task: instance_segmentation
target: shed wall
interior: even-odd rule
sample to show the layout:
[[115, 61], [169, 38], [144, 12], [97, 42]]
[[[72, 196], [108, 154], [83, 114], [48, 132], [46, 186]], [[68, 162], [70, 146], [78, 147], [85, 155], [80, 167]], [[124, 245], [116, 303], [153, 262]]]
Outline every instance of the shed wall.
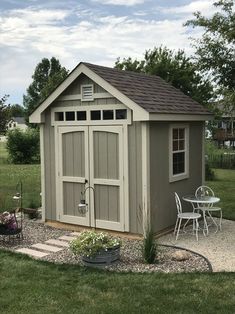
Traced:
[[137, 233], [142, 234], [142, 141], [141, 132], [142, 128], [141, 122], [133, 122], [132, 125], [128, 126], [128, 151], [129, 173], [129, 201], [130, 233]]
[[[203, 122], [189, 122], [189, 178], [174, 182], [169, 183], [169, 122], [150, 122], [150, 170], [150, 190], [151, 212], [151, 219], [154, 232], [157, 232], [175, 224], [176, 218], [176, 210], [174, 196], [174, 192], [178, 193], [180, 197], [189, 194], [193, 194], [197, 187], [202, 184], [202, 146]], [[182, 202], [183, 207], [192, 210], [191, 205], [184, 202]]]

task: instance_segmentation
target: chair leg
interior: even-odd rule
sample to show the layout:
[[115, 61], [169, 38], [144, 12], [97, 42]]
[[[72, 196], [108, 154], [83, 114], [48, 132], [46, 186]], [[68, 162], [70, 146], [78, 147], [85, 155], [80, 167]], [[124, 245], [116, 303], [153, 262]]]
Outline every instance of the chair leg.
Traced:
[[196, 238], [198, 242], [198, 232], [199, 226], [198, 219], [195, 219], [196, 229]]
[[220, 217], [219, 228], [221, 232], [222, 230], [222, 208], [220, 211]]
[[206, 235], [208, 235], [208, 231], [209, 233], [208, 228], [208, 227], [206, 219], [206, 214], [204, 209], [203, 211], [203, 216], [204, 224], [203, 233], [205, 236], [205, 229], [206, 231]]
[[179, 220], [178, 216], [177, 218], [174, 230], [173, 234], [175, 235], [176, 233], [178, 222]]
[[219, 227], [215, 220], [214, 219], [211, 213], [208, 211], [208, 213], [213, 223], [216, 227], [216, 229], [215, 233], [218, 231]]
[[182, 218], [180, 218], [179, 221], [179, 223], [177, 232], [176, 237], [176, 241], [177, 241], [179, 233], [180, 228], [181, 226]]

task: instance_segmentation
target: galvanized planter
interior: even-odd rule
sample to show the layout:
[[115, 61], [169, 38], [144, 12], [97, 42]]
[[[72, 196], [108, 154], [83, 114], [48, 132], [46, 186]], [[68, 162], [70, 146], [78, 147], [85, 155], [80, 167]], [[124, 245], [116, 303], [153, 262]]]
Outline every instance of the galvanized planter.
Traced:
[[95, 255], [90, 257], [84, 256], [82, 256], [82, 260], [84, 265], [86, 266], [93, 267], [103, 267], [112, 264], [116, 262], [120, 259], [120, 245], [119, 245], [112, 248], [107, 249], [107, 252], [106, 250], [102, 250], [100, 251]]

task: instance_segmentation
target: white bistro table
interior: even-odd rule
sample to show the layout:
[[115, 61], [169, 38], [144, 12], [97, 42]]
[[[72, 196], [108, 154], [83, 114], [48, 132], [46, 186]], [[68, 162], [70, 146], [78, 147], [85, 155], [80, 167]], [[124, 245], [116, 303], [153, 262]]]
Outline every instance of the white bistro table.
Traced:
[[[183, 199], [183, 200], [192, 204], [194, 210], [199, 209], [199, 210], [201, 209], [203, 214], [203, 218], [204, 224], [203, 232], [205, 235], [204, 230], [206, 230], [207, 231], [207, 235], [208, 233], [208, 227], [206, 219], [206, 213], [207, 207], [209, 210], [209, 207], [216, 203], [220, 202], [220, 198], [213, 196], [203, 196], [197, 197], [194, 195], [187, 195], [181, 198]], [[218, 227], [214, 220], [213, 221], [213, 222], [216, 226], [218, 229]]]

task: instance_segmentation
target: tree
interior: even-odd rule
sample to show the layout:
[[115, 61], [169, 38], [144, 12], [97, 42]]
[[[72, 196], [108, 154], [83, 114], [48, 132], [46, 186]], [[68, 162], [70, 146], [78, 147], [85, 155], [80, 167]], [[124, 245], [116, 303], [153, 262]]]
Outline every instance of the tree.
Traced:
[[32, 76], [33, 81], [27, 89], [27, 94], [23, 96], [23, 104], [25, 108], [25, 115], [27, 122], [29, 116], [38, 105], [65, 79], [68, 74], [68, 70], [60, 64], [59, 60], [54, 57], [50, 58], [52, 59], [43, 58], [39, 64], [36, 67], [33, 75]]
[[234, 0], [220, 0], [214, 2], [214, 6], [219, 10], [212, 17], [208, 18], [204, 17], [199, 11], [194, 13], [195, 18], [186, 22], [186, 26], [198, 27], [203, 29], [204, 32], [201, 38], [192, 40], [196, 51], [195, 56], [199, 66], [199, 70], [205, 75], [209, 77], [215, 86], [221, 102], [221, 95], [224, 100], [225, 107], [227, 107], [227, 101], [232, 99], [233, 111], [235, 108], [235, 52], [235, 13], [234, 9], [235, 7]]
[[24, 115], [24, 109], [21, 105], [17, 104], [12, 104], [14, 105], [9, 105], [8, 112], [8, 117], [9, 119], [13, 117], [23, 117]]
[[4, 95], [4, 96], [0, 98], [0, 133], [5, 133], [6, 129], [6, 125], [8, 120], [8, 111], [9, 105], [6, 105], [6, 101], [9, 96], [10, 95]]
[[121, 61], [118, 58], [114, 66], [120, 69], [146, 73], [146, 74], [157, 75], [177, 88], [200, 103], [206, 106], [208, 105], [209, 101], [212, 97], [212, 86], [208, 80], [204, 79], [202, 75], [198, 71], [197, 64], [192, 61], [185, 53], [182, 49], [175, 52], [165, 47], [159, 47], [145, 52], [144, 56], [144, 60], [139, 61], [137, 60], [132, 60], [130, 57]]

